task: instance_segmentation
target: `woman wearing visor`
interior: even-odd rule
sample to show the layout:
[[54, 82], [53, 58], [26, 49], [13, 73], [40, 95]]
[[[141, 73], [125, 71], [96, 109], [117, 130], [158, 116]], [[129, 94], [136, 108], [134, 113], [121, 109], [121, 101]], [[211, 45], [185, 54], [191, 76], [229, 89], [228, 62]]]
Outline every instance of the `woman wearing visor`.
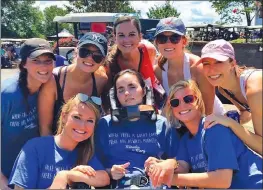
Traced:
[[104, 69], [102, 65], [107, 54], [107, 41], [105, 37], [101, 34], [92, 32], [88, 32], [79, 40], [76, 52], [76, 57], [71, 65], [54, 69], [53, 73], [54, 75], [41, 89], [38, 102], [39, 119], [40, 129], [40, 133], [42, 137], [47, 135], [54, 134], [56, 130], [57, 117], [62, 104], [75, 95], [80, 92], [93, 96], [100, 97], [104, 87], [107, 82], [108, 78]]
[[15, 162], [9, 182], [10, 185], [15, 185], [15, 189], [44, 189], [48, 188], [53, 189], [65, 189], [69, 186], [74, 189], [78, 187], [77, 183], [81, 182], [90, 186], [99, 187], [104, 186], [109, 184], [109, 177], [104, 168], [94, 154], [94, 148], [93, 135], [100, 115], [99, 106], [102, 104], [100, 98], [78, 93], [76, 96], [68, 100], [66, 104], [63, 105], [59, 120], [57, 132], [55, 136], [48, 136], [35, 138], [27, 142], [22, 149]]
[[[179, 141], [177, 134], [174, 128], [169, 128], [164, 117], [156, 114], [152, 105], [146, 105], [149, 91], [147, 93], [145, 83], [141, 75], [136, 71], [128, 69], [120, 72], [114, 77], [114, 98], [120, 110], [125, 111], [116, 116], [112, 109], [111, 114], [100, 119], [95, 135], [95, 143], [97, 155], [109, 174], [112, 180], [111, 188], [150, 188], [149, 180], [145, 174], [144, 169], [144, 163], [148, 157], [165, 158], [170, 158], [176, 156], [177, 148]], [[145, 115], [141, 111], [134, 109], [137, 106], [148, 106], [154, 111], [149, 114]], [[129, 115], [140, 115], [137, 117], [129, 118]], [[128, 110], [128, 108], [133, 108], [134, 112]], [[120, 116], [117, 122], [115, 117]]]
[[32, 38], [27, 40], [22, 44], [20, 53], [21, 57], [21, 61], [19, 64], [19, 69], [20, 71], [18, 75], [6, 80], [2, 81], [1, 86], [1, 152], [1, 181], [0, 189], [5, 189], [7, 185], [7, 181], [9, 177], [15, 160], [24, 144], [30, 139], [39, 136], [39, 132], [37, 108], [37, 101], [39, 89], [52, 77], [52, 71], [54, 67], [54, 63], [55, 57], [49, 44], [46, 40], [37, 38]]
[[[233, 46], [228, 42], [224, 40], [216, 40], [210, 42], [204, 46], [200, 62], [203, 67], [204, 73], [210, 83], [214, 86], [218, 86], [221, 94], [227, 98], [239, 109], [240, 115], [240, 120], [241, 124], [237, 122], [227, 122], [226, 116], [210, 115], [207, 119], [210, 124], [205, 127], [210, 127], [218, 123], [222, 124], [228, 127], [249, 147], [253, 150], [262, 155], [262, 109], [262, 69], [248, 68], [244, 66], [238, 66], [235, 59], [235, 54]], [[252, 120], [254, 133], [249, 131], [240, 125]]]
[[215, 88], [208, 81], [204, 75], [202, 65], [196, 65], [200, 57], [197, 56], [186, 51], [186, 47], [188, 42], [186, 35], [186, 29], [183, 22], [181, 20], [174, 17], [168, 17], [160, 20], [156, 28], [155, 38], [155, 42], [159, 51], [161, 55], [158, 59], [158, 65], [154, 66], [155, 74], [158, 79], [162, 84], [167, 95], [171, 86], [180, 80], [192, 80], [196, 81], [202, 93], [202, 95], [205, 101], [206, 114], [216, 113], [220, 114], [224, 114], [225, 111], [221, 102], [215, 95]]

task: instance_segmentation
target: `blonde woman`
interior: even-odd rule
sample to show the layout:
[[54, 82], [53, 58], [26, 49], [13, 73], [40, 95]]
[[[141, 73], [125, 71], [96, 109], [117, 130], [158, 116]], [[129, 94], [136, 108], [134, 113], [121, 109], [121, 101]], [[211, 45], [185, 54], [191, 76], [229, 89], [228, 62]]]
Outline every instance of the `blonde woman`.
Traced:
[[[205, 118], [204, 116], [205, 112], [204, 103], [199, 89], [194, 81], [180, 81], [172, 86], [168, 97], [165, 109], [165, 114], [170, 122], [175, 122], [180, 121], [183, 127], [187, 128], [188, 132], [185, 133], [181, 140], [176, 160], [172, 159], [163, 161], [159, 161], [154, 158], [149, 158], [146, 162], [145, 166], [150, 169], [148, 173], [152, 181], [154, 186], [159, 186], [163, 183], [169, 186], [173, 185], [182, 186], [204, 188], [233, 188], [237, 189], [241, 188], [250, 189], [262, 188], [262, 158], [249, 149], [230, 129], [218, 124], [213, 127], [206, 130], [204, 128]], [[232, 122], [236, 122], [230, 118], [225, 118]], [[191, 170], [192, 173], [187, 173]]]
[[[208, 116], [205, 126], [207, 128], [219, 123], [229, 128], [249, 147], [253, 150], [262, 155], [263, 154], [262, 149], [262, 112], [262, 69], [248, 68], [244, 66], [238, 66], [235, 59], [235, 52], [233, 46], [228, 42], [224, 40], [216, 40], [208, 43], [202, 50], [202, 54], [200, 62], [203, 67], [204, 73], [211, 85], [219, 87], [219, 91], [239, 109], [241, 125], [233, 122], [229, 123], [225, 116], [212, 115]], [[242, 124], [247, 122], [252, 119], [255, 134], [241, 126]]]
[[89, 185], [97, 187], [104, 186], [109, 184], [109, 177], [108, 175], [94, 154], [94, 150], [93, 133], [100, 115], [98, 108], [100, 106], [101, 102], [100, 98], [89, 96], [80, 93], [71, 99], [62, 107], [57, 134], [55, 136], [39, 137], [28, 141], [22, 149], [14, 165], [10, 179], [9, 184], [21, 189], [42, 189], [49, 188], [58, 189], [62, 188], [65, 189], [67, 185], [70, 185], [74, 182], [83, 182]]

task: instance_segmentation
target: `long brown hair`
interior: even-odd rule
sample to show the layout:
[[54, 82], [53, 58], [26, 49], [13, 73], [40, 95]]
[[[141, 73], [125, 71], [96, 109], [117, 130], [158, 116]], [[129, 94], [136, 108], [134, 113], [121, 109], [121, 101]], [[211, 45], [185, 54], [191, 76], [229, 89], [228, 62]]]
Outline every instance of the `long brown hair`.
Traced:
[[[79, 142], [76, 148], [77, 148], [78, 155], [77, 158], [76, 165], [86, 165], [90, 159], [91, 159], [94, 154], [94, 134], [92, 134], [89, 138], [81, 142]], [[62, 113], [67, 114], [71, 111], [73, 107], [78, 105], [84, 102], [81, 102], [78, 98], [74, 97], [69, 100], [68, 100], [66, 104], [64, 104], [61, 110], [61, 112], [58, 123], [58, 129], [56, 133], [57, 136], [63, 132], [63, 128], [65, 124], [62, 120]], [[100, 114], [99, 110], [96, 105], [88, 101], [84, 103], [84, 104], [95, 113], [96, 119], [94, 128], [96, 128], [98, 120], [99, 120]]]
[[[114, 44], [111, 49], [109, 53], [105, 62], [105, 65], [109, 67], [110, 67], [111, 72], [113, 76], [117, 74], [120, 70], [120, 69], [117, 63], [117, 59], [118, 57], [121, 53], [122, 52], [118, 49], [117, 44]], [[139, 34], [141, 33], [141, 25], [139, 19], [135, 18], [137, 17], [129, 16], [122, 16], [118, 18], [117, 18], [115, 22], [114, 23], [113, 28], [113, 32], [116, 37], [116, 28], [119, 24], [127, 22], [131, 22], [136, 28]]]

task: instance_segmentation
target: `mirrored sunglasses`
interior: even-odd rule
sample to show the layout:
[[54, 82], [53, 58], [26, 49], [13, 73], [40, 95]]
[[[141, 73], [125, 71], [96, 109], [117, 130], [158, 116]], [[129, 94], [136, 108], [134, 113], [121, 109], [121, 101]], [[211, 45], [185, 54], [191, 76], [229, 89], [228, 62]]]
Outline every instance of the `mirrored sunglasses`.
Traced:
[[174, 34], [170, 36], [167, 36], [163, 34], [160, 34], [156, 36], [156, 42], [160, 44], [164, 44], [167, 43], [168, 39], [169, 39], [171, 43], [176, 44], [180, 41], [182, 36], [178, 35], [179, 34]]
[[90, 101], [95, 104], [99, 106], [100, 106], [102, 102], [101, 103], [101, 98], [94, 96], [89, 96], [85, 94], [81, 93], [79, 93], [75, 96], [82, 102], [85, 103], [89, 101]]
[[119, 13], [114, 16], [115, 18], [113, 23], [114, 23], [121, 17], [125, 16], [129, 16], [137, 20], [139, 20], [139, 17], [137, 13]]
[[94, 61], [99, 64], [104, 58], [104, 56], [98, 52], [94, 52], [89, 50], [86, 48], [81, 47], [80, 49], [79, 47], [79, 51], [78, 53], [80, 58], [87, 58], [85, 57], [91, 56]]
[[[183, 96], [183, 101], [187, 104], [193, 103], [195, 101], [196, 97], [193, 95], [188, 95], [184, 97]], [[180, 100], [176, 98], [175, 98], [171, 100], [170, 101], [170, 105], [175, 108], [179, 106], [180, 104]]]

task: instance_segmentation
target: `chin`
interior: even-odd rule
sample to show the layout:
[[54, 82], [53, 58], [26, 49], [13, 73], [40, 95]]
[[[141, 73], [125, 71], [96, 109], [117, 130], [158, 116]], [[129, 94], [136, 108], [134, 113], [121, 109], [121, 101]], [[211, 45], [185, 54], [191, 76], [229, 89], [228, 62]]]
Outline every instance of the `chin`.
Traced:
[[49, 76], [45, 77], [41, 78], [43, 77], [37, 77], [36, 79], [41, 83], [45, 83], [49, 80], [51, 76]]
[[95, 65], [91, 67], [86, 66], [82, 65], [78, 67], [84, 72], [87, 73], [92, 73], [96, 71], [97, 70], [97, 66], [96, 68]]
[[196, 117], [196, 115], [192, 110], [191, 113], [183, 115], [181, 115], [178, 113], [176, 114], [176, 118], [181, 121], [185, 123], [186, 123], [195, 119]]

